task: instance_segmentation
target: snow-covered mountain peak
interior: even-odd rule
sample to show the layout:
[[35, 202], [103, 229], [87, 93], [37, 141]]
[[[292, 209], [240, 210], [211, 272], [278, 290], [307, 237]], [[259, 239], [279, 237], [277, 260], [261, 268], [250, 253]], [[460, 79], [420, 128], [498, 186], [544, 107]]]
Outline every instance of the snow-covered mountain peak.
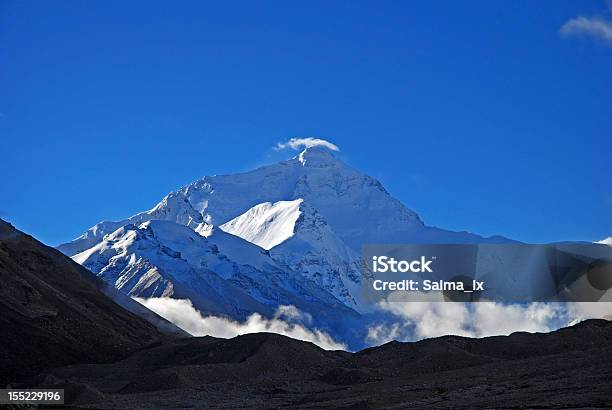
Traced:
[[224, 231], [242, 238], [263, 248], [268, 250], [290, 238], [295, 232], [295, 226], [301, 214], [300, 207], [304, 200], [300, 198], [290, 201], [267, 202], [256, 205], [241, 215], [226, 223], [220, 226]]
[[73, 241], [57, 248], [128, 294], [141, 297], [168, 296], [190, 299], [200, 311], [218, 313], [242, 320], [254, 312], [269, 316], [280, 305], [293, 305], [328, 324], [337, 323], [331, 328], [352, 331], [345, 318], [368, 313], [370, 309], [361, 296], [360, 247], [368, 243], [458, 243], [505, 242], [506, 238], [486, 238], [465, 232], [454, 232], [426, 226], [418, 215], [392, 196], [378, 180], [353, 168], [336, 157], [333, 147], [310, 146], [293, 158], [243, 173], [207, 176], [171, 192], [152, 208], [120, 221], [105, 221], [98, 223]]
[[322, 146], [314, 146], [304, 149], [297, 157], [297, 159], [301, 165], [305, 167], [322, 168], [337, 166], [341, 163], [334, 155], [330, 149]]

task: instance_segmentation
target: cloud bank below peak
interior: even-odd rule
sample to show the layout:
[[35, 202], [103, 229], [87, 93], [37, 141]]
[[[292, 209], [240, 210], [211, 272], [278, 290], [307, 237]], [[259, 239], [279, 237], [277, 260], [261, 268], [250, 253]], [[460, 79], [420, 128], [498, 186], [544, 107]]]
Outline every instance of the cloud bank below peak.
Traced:
[[292, 138], [285, 142], [278, 142], [274, 148], [277, 150], [281, 150], [283, 149], [290, 148], [294, 150], [299, 150], [304, 148], [319, 147], [323, 147], [328, 149], [332, 151], [340, 151], [339, 147], [331, 142], [323, 139], [311, 137], [296, 137]]
[[392, 313], [397, 320], [389, 322], [383, 321], [369, 327], [366, 342], [372, 345], [379, 345], [392, 340], [411, 341], [447, 335], [454, 335], [477, 338], [500, 335], [508, 335], [514, 332], [547, 332], [567, 326], [573, 325], [583, 320], [597, 318], [612, 320], [612, 302], [583, 302], [565, 303], [559, 302], [520, 304], [505, 304], [493, 302], [466, 303], [460, 302], [428, 302], [424, 301], [411, 303], [399, 302], [392, 293], [389, 299], [380, 303], [379, 307], [384, 311]]
[[252, 313], [243, 323], [231, 319], [218, 316], [205, 316], [195, 308], [189, 299], [176, 299], [164, 297], [143, 299], [135, 297], [134, 300], [180, 327], [194, 336], [202, 336], [209, 335], [214, 337], [229, 338], [248, 333], [268, 332], [280, 334], [296, 339], [311, 342], [326, 350], [348, 350], [346, 345], [333, 339], [330, 335], [319, 329], [312, 329], [308, 327], [313, 317], [291, 305], [283, 305], [279, 306], [273, 318], [268, 319], [257, 313]]

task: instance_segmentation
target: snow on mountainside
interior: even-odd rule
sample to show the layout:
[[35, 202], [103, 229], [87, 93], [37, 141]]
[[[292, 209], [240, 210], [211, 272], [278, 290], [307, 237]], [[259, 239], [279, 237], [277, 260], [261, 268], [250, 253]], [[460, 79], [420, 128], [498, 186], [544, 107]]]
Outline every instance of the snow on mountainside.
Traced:
[[360, 293], [358, 255], [338, 238], [321, 215], [301, 199], [291, 201], [280, 201], [273, 204], [269, 203], [259, 204], [220, 227], [225, 231], [240, 237], [270, 250], [272, 258], [290, 267], [327, 290], [350, 307], [363, 309], [358, 302]]
[[141, 297], [168, 296], [191, 299], [196, 307], [206, 313], [218, 313], [241, 319], [254, 312], [270, 316], [279, 305], [294, 305], [333, 330], [335, 334], [352, 331], [351, 319], [369, 310], [360, 303], [359, 251], [363, 243], [451, 243], [504, 242], [509, 240], [499, 237], [484, 238], [471, 233], [450, 231], [426, 226], [417, 215], [388, 193], [379, 181], [348, 166], [327, 149], [315, 146], [308, 148], [294, 158], [240, 174], [208, 176], [168, 194], [154, 208], [121, 221], [101, 221], [73, 241], [59, 246], [60, 250], [128, 294]]
[[243, 214], [220, 226], [224, 231], [240, 237], [265, 249], [268, 250], [290, 238], [294, 233], [295, 224], [301, 214], [299, 207], [303, 200], [298, 199], [293, 201], [280, 201], [273, 204], [268, 202], [256, 205]]
[[173, 296], [178, 297], [193, 297], [200, 310], [241, 316], [241, 307], [266, 310], [265, 306], [228, 283], [223, 277], [228, 277], [234, 268], [231, 264], [224, 264], [222, 256], [213, 245], [190, 229], [172, 222], [162, 221], [150, 221], [140, 225], [128, 224], [105, 236], [104, 240], [93, 247], [74, 256], [74, 260], [83, 265], [117, 288], [132, 296], [147, 297]]
[[600, 241], [595, 242], [595, 243], [608, 245], [611, 246], [612, 246], [612, 236], [610, 237], [609, 237]]
[[[219, 231], [206, 238], [187, 227], [173, 222], [152, 220], [139, 225], [127, 224], [108, 235], [97, 245], [74, 256], [74, 260], [88, 268], [129, 295], [147, 298], [164, 296], [191, 300], [194, 306], [204, 314], [223, 315], [242, 320], [254, 312], [272, 316], [280, 302], [291, 305], [314, 316], [314, 323], [322, 328], [342, 327], [337, 321], [346, 318], [356, 318], [357, 314], [342, 304], [334, 297], [310, 281], [274, 261], [266, 251], [237, 237]], [[242, 264], [237, 261], [253, 261], [253, 264]], [[337, 312], [334, 316], [325, 312]]]

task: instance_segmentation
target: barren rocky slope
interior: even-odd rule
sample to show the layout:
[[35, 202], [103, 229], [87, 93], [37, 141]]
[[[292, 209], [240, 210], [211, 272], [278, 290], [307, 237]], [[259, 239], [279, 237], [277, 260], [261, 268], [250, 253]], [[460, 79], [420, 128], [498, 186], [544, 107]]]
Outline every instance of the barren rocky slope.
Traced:
[[476, 339], [448, 336], [411, 343], [393, 342], [356, 353], [323, 350], [312, 344], [273, 334], [249, 334], [227, 340], [207, 337], [179, 340], [141, 351], [120, 362], [100, 365], [77, 365], [54, 370], [42, 384], [46, 387], [60, 387], [83, 393], [73, 395], [74, 405], [97, 408], [131, 408], [135, 407], [256, 408], [552, 408], [611, 407], [612, 400], [612, 321], [589, 320], [572, 327], [545, 334], [516, 333], [510, 336]]
[[[46, 369], [73, 363], [113, 361], [127, 356], [137, 350], [160, 342], [167, 337], [159, 331], [187, 335], [173, 325], [126, 297], [85, 269], [54, 249], [46, 246], [17, 230], [9, 224], [0, 219], [0, 327], [2, 334], [0, 341], [0, 385], [24, 379]], [[117, 297], [117, 302], [110, 298], [105, 292]], [[145, 320], [136, 314], [146, 316], [150, 321]]]

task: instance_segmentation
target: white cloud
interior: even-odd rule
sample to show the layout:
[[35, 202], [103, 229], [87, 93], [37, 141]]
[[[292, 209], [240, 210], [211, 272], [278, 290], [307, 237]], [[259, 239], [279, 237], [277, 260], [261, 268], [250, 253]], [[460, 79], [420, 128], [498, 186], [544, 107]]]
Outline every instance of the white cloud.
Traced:
[[387, 324], [383, 323], [373, 326], [369, 327], [367, 330], [366, 343], [373, 345], [380, 345], [388, 342], [394, 340], [398, 340], [402, 339], [402, 327], [399, 323]]
[[574, 324], [580, 321], [593, 318], [600, 318], [610, 320], [612, 320], [612, 302], [581, 302], [568, 305], [568, 315], [570, 322], [569, 324]]
[[369, 328], [366, 340], [370, 342], [384, 343], [388, 339], [411, 340], [448, 335], [456, 335], [470, 337], [483, 337], [495, 335], [507, 335], [515, 331], [546, 332], [557, 328], [565, 317], [566, 312], [562, 304], [542, 303], [535, 303], [524, 305], [511, 305], [492, 302], [465, 303], [457, 302], [429, 301], [426, 300], [411, 302], [400, 301], [401, 294], [391, 294], [386, 300], [379, 303], [381, 309], [392, 313], [401, 320], [392, 324], [380, 325]]
[[516, 331], [535, 332], [548, 332], [554, 329], [558, 319], [565, 314], [561, 305], [549, 303], [533, 303], [526, 305], [508, 305], [490, 302], [475, 303], [473, 319], [474, 329], [478, 337], [498, 335], [507, 335]]
[[564, 23], [560, 30], [560, 34], [567, 36], [591, 36], [612, 44], [612, 21], [609, 21], [596, 17], [591, 18], [579, 16]]
[[272, 319], [268, 319], [256, 313], [252, 314], [242, 323], [226, 318], [214, 316], [204, 316], [193, 306], [191, 301], [187, 299], [157, 298], [144, 299], [140, 298], [133, 298], [138, 302], [195, 336], [203, 336], [207, 335], [224, 338], [230, 338], [243, 334], [261, 332], [269, 332], [276, 333], [297, 339], [311, 342], [327, 350], [347, 349], [346, 345], [336, 341], [326, 333], [318, 329], [308, 329], [303, 323], [310, 323], [311, 319], [310, 315], [303, 313], [294, 306], [280, 306]]
[[[591, 318], [601, 318], [612, 320], [612, 302], [550, 303], [535, 303], [524, 305], [510, 305], [491, 302], [466, 303], [454, 302], [408, 302], [392, 301], [394, 295], [390, 295], [390, 301], [383, 301], [378, 306], [383, 310], [392, 313], [397, 320], [390, 323], [381, 322], [369, 327], [365, 341], [372, 345], [379, 345], [392, 340], [409, 341], [446, 335], [457, 335], [469, 337], [483, 337], [497, 335], [507, 335], [516, 331], [537, 332], [547, 332]], [[188, 299], [156, 298], [145, 299], [134, 298], [140, 303], [195, 336], [210, 335], [216, 337], [229, 338], [248, 333], [263, 332], [277, 333], [297, 339], [311, 342], [325, 349], [347, 349], [346, 345], [333, 339], [330, 335], [318, 329], [309, 329], [306, 325], [312, 322], [312, 317], [293, 306], [280, 306], [273, 318], [268, 319], [256, 313], [252, 314], [243, 322], [215, 316], [203, 316]]]
[[340, 150], [338, 146], [326, 140], [317, 138], [309, 137], [305, 137], [303, 138], [291, 138], [289, 141], [277, 143], [275, 149], [279, 150], [281, 149], [290, 148], [295, 150], [299, 150], [302, 148], [308, 148], [318, 146], [324, 147], [335, 152]]
[[312, 316], [309, 314], [301, 311], [293, 305], [280, 305], [275, 314], [273, 318], [288, 321], [297, 321], [304, 324], [308, 324], [312, 323]]
[[366, 340], [377, 344], [393, 339], [400, 340], [415, 340], [446, 335], [455, 335], [469, 337], [483, 337], [497, 335], [507, 335], [517, 331], [538, 332], [547, 332], [556, 328], [555, 324], [564, 315], [559, 306], [553, 304], [537, 303], [526, 305], [507, 305], [491, 302], [466, 303], [456, 302], [385, 302], [380, 303], [381, 308], [394, 314], [403, 320], [390, 325], [380, 325], [369, 328]]
[[381, 344], [393, 339], [406, 341], [446, 335], [457, 335], [471, 337], [483, 337], [497, 335], [507, 335], [516, 331], [537, 332], [548, 332], [586, 319], [597, 318], [612, 320], [612, 302], [548, 303], [514, 304], [504, 304], [492, 302], [469, 303], [432, 301], [410, 302], [395, 301], [392, 293], [387, 300], [378, 304], [381, 309], [393, 313], [399, 320], [394, 323], [378, 324], [369, 328], [366, 343]]

